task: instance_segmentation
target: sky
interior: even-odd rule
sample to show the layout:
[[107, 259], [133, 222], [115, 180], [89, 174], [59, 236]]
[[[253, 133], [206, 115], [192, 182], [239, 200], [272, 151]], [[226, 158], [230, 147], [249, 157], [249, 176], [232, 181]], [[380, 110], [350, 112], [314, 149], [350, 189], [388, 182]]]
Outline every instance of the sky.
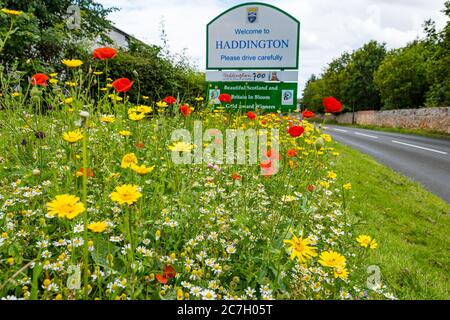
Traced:
[[[430, 18], [436, 21], [438, 29], [442, 29], [446, 22], [446, 17], [441, 11], [444, 7], [445, 0], [266, 0], [257, 1], [277, 6], [297, 18], [301, 22], [300, 44], [299, 90], [302, 91], [306, 82], [312, 74], [320, 74], [331, 60], [338, 57], [345, 51], [350, 52], [359, 48], [371, 39], [386, 43], [388, 49], [399, 48], [423, 35], [422, 23]], [[174, 53], [187, 49], [187, 53], [200, 70], [204, 72], [206, 57], [206, 24], [231, 6], [252, 1], [220, 0], [96, 0], [107, 7], [116, 7], [121, 10], [110, 14], [109, 18], [120, 29], [149, 44], [162, 45], [160, 27], [163, 19], [170, 49]]]

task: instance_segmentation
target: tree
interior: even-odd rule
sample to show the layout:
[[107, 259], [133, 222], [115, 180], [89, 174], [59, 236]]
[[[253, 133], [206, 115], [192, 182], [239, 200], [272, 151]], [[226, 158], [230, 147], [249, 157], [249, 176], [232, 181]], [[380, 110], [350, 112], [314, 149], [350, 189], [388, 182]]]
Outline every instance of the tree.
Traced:
[[450, 106], [450, 1], [446, 1], [444, 10], [443, 11], [449, 18], [446, 25], [442, 31], [438, 32], [436, 30], [435, 23], [430, 20], [426, 21], [424, 28], [427, 34], [426, 45], [430, 52], [430, 55], [427, 63], [426, 74], [427, 80], [430, 84], [430, 89], [426, 95], [426, 106]]
[[417, 108], [424, 105], [425, 99], [425, 95], [429, 88], [429, 85], [426, 78], [427, 58], [429, 53], [423, 41], [415, 41], [404, 48], [395, 50], [388, 54], [374, 75], [374, 80], [376, 85], [380, 91], [382, 101], [384, 105], [383, 109]]
[[[22, 69], [27, 67], [25, 62], [30, 60], [39, 60], [38, 64], [55, 65], [59, 64], [62, 57], [77, 57], [81, 54], [85, 54], [90, 48], [85, 48], [86, 42], [101, 38], [108, 41], [107, 33], [112, 26], [106, 16], [116, 8], [106, 9], [101, 5], [92, 0], [0, 0], [0, 7], [4, 7], [25, 12], [24, 19], [20, 19], [17, 31], [6, 45], [0, 55], [0, 62], [5, 65], [18, 61]], [[81, 23], [80, 28], [72, 28], [66, 23], [70, 13], [68, 8], [74, 5], [80, 7]], [[1, 28], [9, 28], [2, 21]]]
[[366, 110], [370, 109], [374, 110], [378, 110], [382, 107], [379, 90], [373, 80], [374, 72], [377, 71], [386, 54], [385, 44], [380, 44], [375, 41], [371, 41], [352, 53], [351, 58], [345, 71], [348, 78], [345, 89], [345, 93], [342, 94], [342, 100], [348, 104], [353, 110]]

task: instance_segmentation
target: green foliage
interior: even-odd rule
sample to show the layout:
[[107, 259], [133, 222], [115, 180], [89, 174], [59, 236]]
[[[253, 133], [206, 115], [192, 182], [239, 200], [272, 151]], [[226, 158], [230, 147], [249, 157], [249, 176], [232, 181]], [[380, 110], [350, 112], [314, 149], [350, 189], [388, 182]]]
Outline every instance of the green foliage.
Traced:
[[370, 41], [361, 48], [357, 50], [352, 54], [351, 59], [345, 71], [348, 78], [346, 82], [345, 92], [343, 95], [343, 100], [355, 110], [365, 110], [370, 109], [379, 110], [381, 107], [381, 103], [379, 91], [374, 82], [373, 79], [374, 72], [378, 69], [386, 54], [385, 44], [380, 44], [375, 41]]
[[[111, 24], [106, 18], [109, 13], [115, 10], [114, 8], [107, 9], [92, 0], [36, 0], [32, 1], [24, 0], [0, 0], [0, 7], [24, 11], [22, 15], [16, 18], [1, 14], [0, 32], [5, 33], [10, 26], [7, 19], [15, 19], [14, 26], [17, 30], [8, 41], [0, 54], [0, 61], [5, 65], [10, 65], [15, 61], [19, 61], [19, 67], [23, 70], [33, 70], [33, 66], [28, 62], [35, 60], [37, 65], [57, 66], [63, 57], [72, 57], [79, 56], [80, 52], [86, 52], [86, 41], [93, 41], [99, 38], [106, 39]], [[70, 13], [68, 9], [71, 5], [77, 5], [81, 11], [80, 28], [69, 28], [67, 23]]]
[[[162, 99], [168, 95], [178, 97], [185, 102], [193, 103], [192, 99], [200, 95], [204, 95], [204, 76], [189, 67], [181, 65], [176, 65], [169, 60], [161, 56], [161, 48], [157, 46], [148, 46], [137, 41], [130, 41], [129, 50], [120, 54], [114, 59], [110, 61], [111, 78], [116, 79], [122, 77], [127, 77], [136, 81], [136, 85], [140, 86], [140, 91], [142, 95], [147, 96], [153, 101]], [[138, 90], [131, 91], [131, 100], [137, 101]]]
[[[368, 42], [361, 48], [350, 54], [346, 52], [329, 63], [324, 73], [320, 76], [311, 78], [306, 84], [301, 103], [305, 107], [317, 112], [323, 112], [321, 100], [327, 96], [332, 95], [342, 102], [345, 110], [371, 110], [409, 108], [417, 108], [425, 106], [450, 106], [450, 22], [449, 20], [443, 30], [437, 32], [434, 21], [429, 20], [424, 23], [425, 39], [415, 41], [402, 48], [393, 51], [387, 54], [385, 44], [380, 44], [375, 41]], [[450, 1], [446, 1], [443, 12], [450, 18]]]
[[425, 95], [429, 87], [426, 77], [426, 63], [429, 52], [423, 42], [417, 41], [412, 43], [405, 48], [395, 50], [387, 56], [374, 75], [374, 80], [380, 91], [380, 95], [384, 105], [384, 109], [413, 108], [417, 108], [424, 105], [425, 99]]
[[[430, 56], [427, 62], [426, 74], [428, 82], [432, 85], [426, 95], [427, 96], [426, 103], [429, 106], [450, 106], [450, 23], [449, 19], [444, 29], [440, 32], [436, 32], [435, 26], [432, 21], [427, 21], [425, 24], [425, 30], [427, 33], [427, 45], [430, 51]], [[444, 12], [450, 19], [450, 1], [446, 1]]]

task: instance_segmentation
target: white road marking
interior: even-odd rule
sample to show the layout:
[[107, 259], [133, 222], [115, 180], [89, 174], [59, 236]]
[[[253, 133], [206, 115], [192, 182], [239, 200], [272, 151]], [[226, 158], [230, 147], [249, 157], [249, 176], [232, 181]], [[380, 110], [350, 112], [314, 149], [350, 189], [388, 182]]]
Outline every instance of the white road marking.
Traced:
[[332, 128], [336, 131], [343, 132], [348, 132], [348, 130], [339, 129], [335, 128]]
[[394, 140], [391, 141], [394, 143], [395, 143], [399, 144], [416, 148], [425, 150], [442, 154], [447, 154], [449, 153], [445, 152], [429, 148], [419, 146], [407, 143]]
[[365, 134], [357, 132], [354, 133], [357, 135], [358, 135], [372, 138], [377, 139], [379, 138], [376, 136]]

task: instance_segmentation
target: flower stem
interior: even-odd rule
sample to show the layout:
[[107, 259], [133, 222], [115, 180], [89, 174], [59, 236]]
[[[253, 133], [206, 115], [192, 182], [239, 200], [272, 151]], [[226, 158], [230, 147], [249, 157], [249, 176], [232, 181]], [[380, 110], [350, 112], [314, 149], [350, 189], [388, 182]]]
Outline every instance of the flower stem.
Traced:
[[[83, 214], [84, 234], [83, 262], [84, 271], [83, 272], [83, 279], [84, 295], [86, 300], [88, 294], [87, 290], [88, 282], [88, 231], [87, 233], [88, 217], [87, 218], [88, 213], [87, 210]], [[82, 148], [83, 174], [82, 187], [82, 200], [84, 204], [85, 208], [87, 209], [87, 166], [88, 161], [87, 142], [88, 139], [87, 134], [87, 130], [83, 133]]]

